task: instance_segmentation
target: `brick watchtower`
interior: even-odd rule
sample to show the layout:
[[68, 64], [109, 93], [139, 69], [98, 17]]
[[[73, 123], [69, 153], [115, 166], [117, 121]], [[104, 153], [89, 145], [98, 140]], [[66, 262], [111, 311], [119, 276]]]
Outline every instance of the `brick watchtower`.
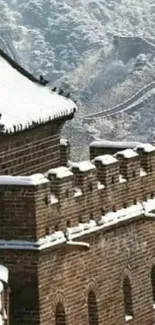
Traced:
[[72, 118], [76, 109], [76, 106], [73, 101], [52, 91], [26, 71], [17, 64], [4, 53], [0, 49], [0, 61], [1, 75], [0, 88], [1, 92], [0, 101], [0, 165], [0, 174], [19, 175], [29, 175], [35, 173], [47, 171], [50, 167], [56, 167], [60, 165], [60, 132], [65, 121]]
[[[57, 167], [64, 163], [64, 143], [60, 144], [60, 132], [65, 121], [72, 118], [76, 109], [75, 103], [70, 99], [53, 92], [45, 86], [44, 82], [40, 81], [35, 78], [21, 67], [2, 51], [0, 49], [0, 89], [1, 93], [0, 98], [0, 175], [6, 175], [1, 177], [0, 186], [0, 260], [4, 265], [9, 267], [10, 273], [10, 285], [11, 289], [10, 300], [10, 324], [18, 325], [45, 324], [41, 319], [40, 308], [40, 303], [42, 299], [41, 292], [39, 292], [40, 261], [43, 248], [48, 248], [50, 241], [63, 242], [62, 233], [58, 232], [52, 237], [49, 236], [52, 222], [52, 215], [49, 206], [51, 189], [48, 180], [38, 173], [46, 173], [49, 169]], [[24, 175], [37, 174], [33, 177]]]

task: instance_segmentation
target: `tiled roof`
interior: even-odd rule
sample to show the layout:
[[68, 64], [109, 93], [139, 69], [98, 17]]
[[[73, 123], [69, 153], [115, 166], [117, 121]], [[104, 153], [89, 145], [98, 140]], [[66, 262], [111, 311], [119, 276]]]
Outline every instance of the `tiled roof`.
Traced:
[[58, 94], [43, 86], [40, 81], [20, 66], [1, 50], [0, 51], [0, 113], [2, 114], [0, 122], [2, 124], [4, 124], [5, 129], [13, 129], [13, 126], [20, 125], [24, 127], [29, 123], [36, 122], [39, 120], [47, 121], [49, 117], [52, 121], [57, 118], [65, 116], [69, 116], [75, 112], [76, 108], [76, 104], [70, 99], [62, 96]]

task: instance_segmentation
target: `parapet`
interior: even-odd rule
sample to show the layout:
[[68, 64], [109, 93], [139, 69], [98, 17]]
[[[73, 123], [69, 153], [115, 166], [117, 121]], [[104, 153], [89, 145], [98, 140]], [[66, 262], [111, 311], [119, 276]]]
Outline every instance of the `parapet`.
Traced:
[[[69, 162], [68, 167], [62, 166], [55, 168], [49, 169], [45, 175], [40, 174], [29, 176], [0, 176], [0, 201], [1, 205], [0, 214], [1, 225], [0, 230], [0, 239], [9, 240], [21, 240], [35, 242], [40, 242], [44, 238], [56, 232], [57, 236], [53, 238], [62, 237], [62, 232], [65, 233], [66, 229], [78, 228], [83, 229], [83, 225], [98, 224], [103, 217], [110, 213], [115, 213], [119, 210], [129, 208], [134, 205], [140, 204], [145, 201], [147, 206], [148, 200], [154, 200], [155, 186], [155, 174], [154, 170], [155, 160], [155, 148], [152, 146], [142, 145], [135, 150], [129, 149], [121, 151], [114, 155], [101, 155], [97, 157], [91, 162], [85, 161], [77, 163]], [[152, 168], [143, 168], [149, 166], [150, 163]]]
[[113, 155], [119, 151], [121, 151], [127, 149], [132, 149], [136, 148], [142, 144], [141, 142], [135, 142], [115, 141], [101, 140], [99, 141], [93, 141], [90, 145], [90, 160], [91, 160], [100, 155], [109, 154]]

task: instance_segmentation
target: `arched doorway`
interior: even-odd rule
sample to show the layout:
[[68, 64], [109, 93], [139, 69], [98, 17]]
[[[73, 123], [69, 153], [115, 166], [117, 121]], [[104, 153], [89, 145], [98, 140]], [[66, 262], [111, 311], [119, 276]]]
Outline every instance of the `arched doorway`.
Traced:
[[56, 325], [66, 325], [66, 322], [65, 311], [62, 303], [58, 303], [56, 307], [55, 317], [55, 321]]
[[89, 325], [98, 325], [98, 310], [97, 305], [96, 296], [94, 292], [95, 291], [90, 291], [88, 295], [88, 313], [89, 321]]
[[124, 279], [123, 283], [123, 287], [124, 301], [125, 317], [131, 316], [132, 318], [133, 314], [132, 297], [131, 287], [129, 278], [128, 277], [127, 275]]

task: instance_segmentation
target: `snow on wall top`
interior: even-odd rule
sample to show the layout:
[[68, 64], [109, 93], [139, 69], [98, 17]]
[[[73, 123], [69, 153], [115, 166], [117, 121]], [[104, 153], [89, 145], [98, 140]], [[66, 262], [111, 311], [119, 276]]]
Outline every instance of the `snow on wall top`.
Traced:
[[56, 178], [60, 178], [59, 179], [71, 176], [73, 176], [73, 174], [69, 169], [69, 168], [61, 166], [60, 167], [54, 168], [49, 170], [47, 173], [48, 176], [53, 175], [57, 176], [56, 177]]
[[155, 146], [152, 145], [148, 143], [149, 144], [145, 143], [147, 144], [142, 144], [136, 147], [138, 148], [135, 149], [139, 150], [137, 149], [141, 149], [145, 152], [151, 152], [155, 151]]
[[69, 162], [70, 168], [73, 169], [71, 168], [76, 168], [81, 172], [89, 171], [90, 170], [95, 169], [95, 166], [89, 161], [82, 161], [77, 163], [75, 162]]
[[75, 103], [70, 99], [57, 94], [49, 89], [30, 80], [16, 69], [11, 66], [5, 59], [0, 56], [0, 113], [2, 114], [1, 123], [5, 125], [5, 129], [13, 129], [13, 125], [18, 125], [27, 126], [25, 125], [34, 121], [38, 122], [38, 119], [46, 120], [49, 118], [54, 119], [63, 116], [67, 116], [71, 114], [75, 111], [76, 107]]
[[137, 152], [136, 152], [131, 149], [127, 149], [116, 153], [115, 155], [116, 159], [117, 157], [132, 158], [138, 156]]
[[107, 155], [102, 155], [97, 157], [92, 161], [95, 162], [99, 162], [104, 165], [112, 164], [118, 162], [116, 158], [114, 156], [106, 154]]
[[103, 148], [101, 147], [108, 148], [118, 148], [123, 149], [124, 147], [124, 149], [128, 148], [132, 149], [136, 147], [138, 147], [142, 145], [142, 143], [138, 142], [131, 142], [115, 141], [102, 140], [100, 141], [93, 141], [90, 145], [90, 147], [94, 147]]
[[44, 174], [35, 174], [31, 176], [14, 176], [4, 175], [0, 175], [0, 185], [19, 185], [28, 186], [32, 185], [34, 186], [42, 184], [47, 183], [50, 181], [42, 175]]
[[67, 147], [69, 143], [67, 139], [60, 139], [60, 145], [65, 146]]

